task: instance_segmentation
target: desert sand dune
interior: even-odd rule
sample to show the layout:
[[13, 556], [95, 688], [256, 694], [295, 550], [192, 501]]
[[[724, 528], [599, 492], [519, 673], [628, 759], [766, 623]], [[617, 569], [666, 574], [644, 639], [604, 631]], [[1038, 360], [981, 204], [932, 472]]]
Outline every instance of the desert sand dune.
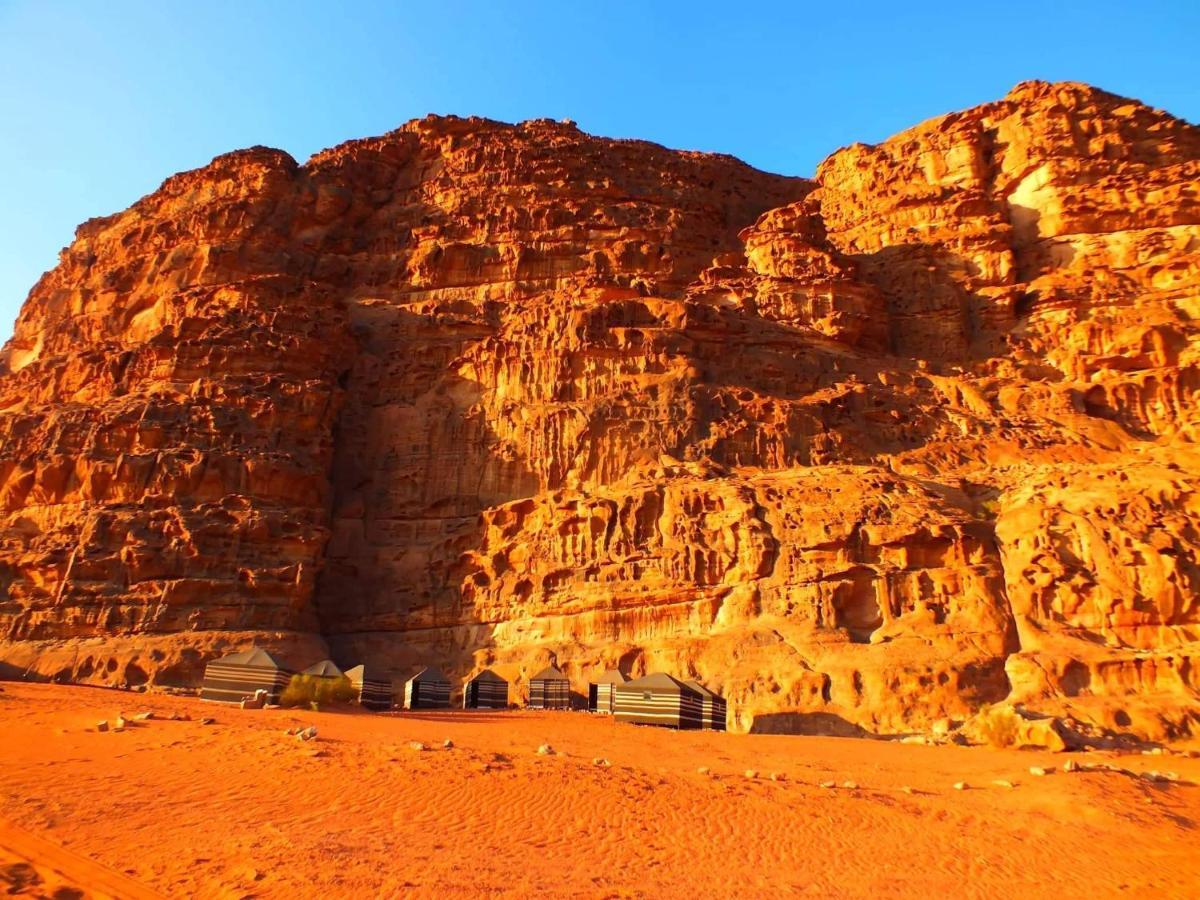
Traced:
[[73, 900], [84, 897], [120, 900], [161, 900], [162, 895], [130, 878], [62, 847], [51, 841], [4, 822], [0, 822], [0, 884], [8, 894], [58, 900]]
[[[21, 859], [104, 897], [102, 877], [126, 878], [162, 895], [218, 897], [400, 896], [606, 897], [923, 896], [1188, 897], [1200, 891], [1200, 863], [1195, 850], [1200, 807], [1200, 760], [1179, 755], [1052, 754], [830, 738], [671, 732], [620, 724], [581, 713], [461, 712], [373, 715], [356, 712], [241, 711], [181, 698], [83, 688], [9, 684], [0, 695], [0, 778], [1, 862]], [[95, 724], [148, 709], [156, 718], [103, 734]], [[304, 743], [284, 732], [299, 725], [316, 725], [319, 739]], [[1152, 770], [1175, 773], [1173, 784], [1143, 777]], [[1046, 777], [1030, 774], [1031, 765], [1051, 769]], [[1062, 771], [1072, 757], [1083, 771]]]

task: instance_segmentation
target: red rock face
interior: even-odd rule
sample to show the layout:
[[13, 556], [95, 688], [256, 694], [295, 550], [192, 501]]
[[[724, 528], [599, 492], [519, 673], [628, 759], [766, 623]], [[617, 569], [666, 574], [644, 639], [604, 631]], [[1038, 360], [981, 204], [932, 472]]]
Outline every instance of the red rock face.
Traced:
[[322, 651], [403, 674], [430, 663], [459, 676], [486, 664], [520, 677], [554, 659], [582, 688], [594, 667], [666, 668], [724, 691], [740, 726], [764, 730], [921, 729], [1004, 699], [1162, 737], [1193, 728], [1199, 632], [1195, 428], [1197, 282], [1200, 277], [1200, 131], [1166, 114], [1084, 86], [1026, 83], [997, 103], [927, 122], [878, 146], [838, 150], [810, 181], [760, 174], [732, 159], [587, 136], [569, 125], [430, 118], [319, 154], [304, 165], [260, 147], [174, 177], [125, 213], [87, 223], [25, 304], [0, 377], [1, 660], [66, 677], [104, 681], [189, 681], [213, 652], [254, 638], [304, 661]]

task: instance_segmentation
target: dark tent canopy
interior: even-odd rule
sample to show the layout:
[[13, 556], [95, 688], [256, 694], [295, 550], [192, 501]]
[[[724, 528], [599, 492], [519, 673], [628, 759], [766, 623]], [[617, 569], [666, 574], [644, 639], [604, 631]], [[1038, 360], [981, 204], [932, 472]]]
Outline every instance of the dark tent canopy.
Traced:
[[344, 675], [339, 668], [330, 660], [326, 659], [319, 662], [305, 669], [301, 674], [312, 676], [327, 678], [339, 678]]
[[413, 676], [405, 683], [404, 698], [404, 706], [409, 709], [434, 708], [447, 708], [450, 704], [450, 683], [444, 674], [436, 667], [427, 667]]
[[250, 667], [276, 669], [283, 671], [287, 671], [285, 666], [266, 650], [255, 646], [247, 650], [232, 654], [215, 661], [215, 664], [241, 665]]
[[708, 729], [722, 731], [726, 730], [727, 706], [725, 699], [694, 680], [688, 680], [683, 684], [699, 693], [702, 699], [702, 727]]
[[374, 670], [368, 670], [364, 664], [349, 669], [345, 674], [358, 694], [359, 703], [365, 708], [377, 711], [385, 711], [392, 708], [392, 685], [390, 679], [381, 678]]
[[638, 679], [614, 685], [614, 718], [618, 721], [687, 729], [699, 729], [703, 727], [703, 699], [700, 693], [666, 673], [653, 673]]
[[508, 682], [489, 669], [485, 669], [467, 682], [464, 688], [463, 701], [463, 708], [486, 708], [503, 709], [508, 707]]
[[609, 714], [613, 713], [614, 695], [614, 686], [626, 683], [629, 678], [617, 669], [609, 669], [590, 683], [589, 688], [589, 710], [596, 713]]
[[266, 690], [269, 703], [278, 703], [280, 694], [287, 684], [291, 673], [267, 651], [257, 647], [232, 654], [207, 664], [200, 695], [201, 699], [215, 702], [238, 703], [244, 699], [252, 698], [257, 690]]
[[548, 666], [533, 677], [530, 682], [528, 707], [532, 709], [570, 709], [570, 683], [566, 676], [554, 666]]

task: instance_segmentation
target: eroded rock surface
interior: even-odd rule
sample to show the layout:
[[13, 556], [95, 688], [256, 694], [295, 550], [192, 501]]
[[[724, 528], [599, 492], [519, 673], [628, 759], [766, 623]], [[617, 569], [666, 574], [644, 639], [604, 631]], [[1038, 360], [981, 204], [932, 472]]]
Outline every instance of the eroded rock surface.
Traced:
[[730, 158], [586, 136], [570, 124], [429, 118], [321, 153], [301, 166], [281, 152], [256, 147], [175, 177], [126, 212], [88, 223], [26, 301], [0, 375], [0, 657], [11, 666], [90, 681], [193, 681], [211, 654], [253, 638], [307, 663], [324, 651], [402, 676], [427, 663], [460, 677], [486, 664], [518, 680], [554, 660], [582, 691], [596, 668], [668, 669], [723, 691], [740, 728], [889, 733], [929, 728], [1003, 700], [1157, 738], [1195, 730], [1200, 648], [1196, 328], [1200, 294], [1200, 130], [1167, 114], [1080, 84], [1025, 83], [999, 102], [928, 121], [879, 145], [837, 150], [810, 181], [762, 174]]

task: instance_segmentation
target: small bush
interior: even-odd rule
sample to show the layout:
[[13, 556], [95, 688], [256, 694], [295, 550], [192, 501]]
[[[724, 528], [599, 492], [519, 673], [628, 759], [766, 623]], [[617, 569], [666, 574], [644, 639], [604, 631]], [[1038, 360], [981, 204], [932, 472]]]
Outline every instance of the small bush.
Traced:
[[311, 675], [297, 674], [292, 677], [280, 698], [281, 705], [288, 707], [307, 706], [311, 707], [334, 703], [350, 703], [356, 698], [356, 693], [349, 679], [345, 677], [333, 678]]
[[1020, 730], [1021, 718], [1010, 706], [991, 706], [982, 708], [974, 718], [973, 729], [979, 739], [991, 746], [999, 748], [1011, 747], [1016, 744]]

